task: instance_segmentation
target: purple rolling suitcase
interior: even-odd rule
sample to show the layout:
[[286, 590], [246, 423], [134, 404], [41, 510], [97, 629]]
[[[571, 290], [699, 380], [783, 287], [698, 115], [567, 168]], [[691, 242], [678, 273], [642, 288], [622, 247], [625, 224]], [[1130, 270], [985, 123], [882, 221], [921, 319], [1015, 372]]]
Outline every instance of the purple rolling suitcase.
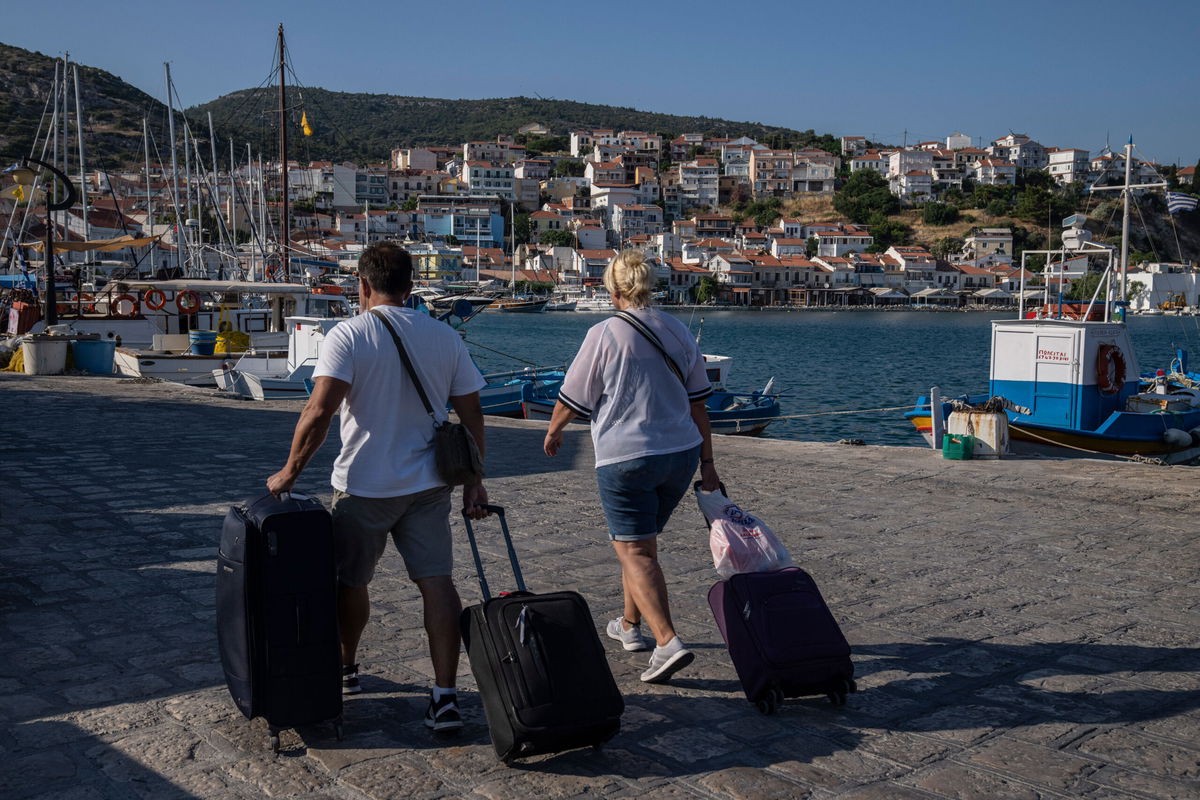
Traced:
[[848, 693], [856, 691], [849, 645], [813, 580], [804, 570], [794, 567], [773, 572], [737, 574], [714, 585], [708, 595], [709, 603], [747, 697], [764, 714], [774, 714], [785, 697], [826, 694], [835, 705], [844, 704]]

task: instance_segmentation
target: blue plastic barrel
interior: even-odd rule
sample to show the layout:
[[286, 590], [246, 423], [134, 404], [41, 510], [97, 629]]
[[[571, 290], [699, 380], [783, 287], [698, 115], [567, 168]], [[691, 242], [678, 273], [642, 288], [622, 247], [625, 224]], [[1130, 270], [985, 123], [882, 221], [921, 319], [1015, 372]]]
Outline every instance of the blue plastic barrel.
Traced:
[[115, 340], [79, 340], [72, 343], [73, 347], [75, 368], [89, 373], [107, 375], [112, 374], [114, 366], [114, 353], [116, 345]]
[[190, 352], [195, 355], [213, 355], [217, 341], [218, 331], [212, 331], [196, 330], [189, 333]]

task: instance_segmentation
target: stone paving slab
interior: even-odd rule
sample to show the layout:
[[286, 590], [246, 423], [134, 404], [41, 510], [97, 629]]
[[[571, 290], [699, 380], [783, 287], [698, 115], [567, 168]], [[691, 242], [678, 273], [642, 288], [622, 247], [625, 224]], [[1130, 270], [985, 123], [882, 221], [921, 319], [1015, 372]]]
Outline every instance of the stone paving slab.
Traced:
[[[256, 404], [201, 390], [117, 379], [0, 375], [0, 479], [0, 798], [473, 798], [1200, 798], [1200, 549], [1195, 532], [1197, 470], [1087, 461], [948, 462], [921, 448], [883, 448], [721, 438], [716, 446], [720, 474], [742, 504], [768, 520], [822, 588], [854, 647], [860, 692], [839, 709], [818, 698], [790, 701], [773, 717], [761, 717], [745, 700], [704, 599], [714, 577], [699, 512], [685, 499], [661, 542], [679, 632], [699, 654], [694, 665], [669, 686], [646, 686], [637, 680], [646, 655], [607, 649], [627, 706], [621, 733], [604, 750], [566, 753], [507, 768], [495, 759], [465, 659], [461, 673], [466, 730], [454, 741], [433, 739], [420, 724], [431, 673], [416, 593], [393, 552], [386, 556], [373, 589], [374, 615], [363, 642], [364, 693], [347, 701], [345, 742], [321, 726], [285, 733], [278, 758], [265, 749], [265, 724], [240, 717], [222, 683], [215, 643], [213, 577], [219, 523], [229, 504], [254, 493], [285, 456], [300, 403]], [[588, 599], [599, 625], [620, 610], [618, 571], [604, 532], [585, 430], [571, 432], [558, 460], [541, 455], [541, 425], [489, 419], [489, 492], [506, 507], [531, 588], [580, 590]], [[326, 499], [336, 433], [307, 471], [300, 487]], [[467, 603], [479, 597], [460, 524], [457, 582]], [[504, 549], [482, 529], [493, 586], [506, 587]]]

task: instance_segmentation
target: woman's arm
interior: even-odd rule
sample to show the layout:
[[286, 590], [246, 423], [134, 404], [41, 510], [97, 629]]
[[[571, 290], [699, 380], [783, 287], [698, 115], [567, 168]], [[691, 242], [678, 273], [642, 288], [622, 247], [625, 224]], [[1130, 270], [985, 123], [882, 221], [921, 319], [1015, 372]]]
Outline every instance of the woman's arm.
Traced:
[[702, 437], [700, 460], [702, 487], [703, 491], [714, 491], [719, 488], [720, 480], [715, 468], [711, 430], [706, 405], [704, 399], [690, 403], [690, 409], [691, 415]]
[[555, 405], [544, 441], [544, 452], [551, 457], [557, 455], [562, 444], [563, 432], [566, 427], [576, 416], [575, 412], [558, 400]]

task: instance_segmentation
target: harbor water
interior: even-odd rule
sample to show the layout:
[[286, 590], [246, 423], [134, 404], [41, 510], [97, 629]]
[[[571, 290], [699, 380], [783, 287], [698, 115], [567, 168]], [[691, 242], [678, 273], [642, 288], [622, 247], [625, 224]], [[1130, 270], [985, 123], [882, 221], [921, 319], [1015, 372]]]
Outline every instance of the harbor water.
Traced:
[[[764, 312], [711, 310], [702, 312], [671, 312], [701, 336], [702, 351], [734, 357], [729, 388], [741, 391], [760, 389], [773, 376], [785, 415], [910, 405], [935, 384], [947, 396], [987, 391], [991, 319], [1014, 319], [1014, 313], [888, 311], [884, 312]], [[589, 327], [605, 318], [595, 313], [504, 314], [487, 311], [464, 326], [468, 347], [484, 373], [530, 366], [568, 365]], [[833, 441], [844, 438], [862, 439], [867, 444], [918, 446], [922, 442], [900, 411], [820, 416], [776, 421], [768, 430], [769, 437], [808, 441]], [[1200, 359], [1200, 317], [1132, 317], [1128, 322], [1141, 370], [1166, 369], [1178, 346]]]

